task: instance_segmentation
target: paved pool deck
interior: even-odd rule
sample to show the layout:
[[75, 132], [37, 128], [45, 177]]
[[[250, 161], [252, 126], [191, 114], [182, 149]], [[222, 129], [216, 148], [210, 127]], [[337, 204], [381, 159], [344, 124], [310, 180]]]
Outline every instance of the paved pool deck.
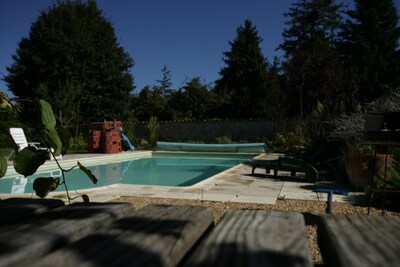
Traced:
[[[294, 199], [303, 200], [326, 201], [327, 197], [325, 193], [313, 193], [314, 183], [305, 182], [300, 176], [294, 177], [290, 177], [290, 173], [286, 172], [278, 172], [278, 176], [274, 177], [266, 174], [264, 169], [256, 169], [254, 175], [251, 175], [252, 167], [244, 164], [240, 164], [201, 182], [192, 186], [186, 187], [160, 186], [116, 184], [93, 189], [74, 191], [69, 192], [71, 197], [75, 197], [83, 194], [87, 194], [92, 202], [105, 202], [121, 196], [149, 197], [216, 201], [267, 204], [274, 204], [279, 199]], [[124, 152], [116, 154], [79, 154], [65, 155], [62, 161], [59, 162], [62, 167], [66, 169], [74, 165], [79, 161], [84, 164], [101, 160], [111, 162], [120, 161], [127, 158], [138, 157], [151, 154], [151, 151], [135, 151], [133, 152]], [[355, 202], [358, 194], [352, 192], [346, 196], [333, 194], [333, 201], [340, 202]], [[38, 197], [33, 194], [0, 194], [0, 198], [19, 197]], [[38, 170], [45, 170], [54, 167], [55, 162], [48, 161]], [[273, 159], [279, 156], [276, 154], [261, 154], [257, 158], [264, 158]], [[59, 197], [66, 194], [62, 192], [53, 192], [47, 197]], [[83, 200], [78, 197], [75, 201], [81, 202]]]

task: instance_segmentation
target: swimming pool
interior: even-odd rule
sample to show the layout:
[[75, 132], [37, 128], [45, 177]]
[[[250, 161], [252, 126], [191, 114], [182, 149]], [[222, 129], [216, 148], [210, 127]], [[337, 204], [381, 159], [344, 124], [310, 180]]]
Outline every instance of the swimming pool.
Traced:
[[[127, 160], [105, 163], [100, 162], [91, 165], [83, 164], [98, 178], [98, 184], [93, 184], [78, 168], [64, 174], [65, 175], [69, 191], [94, 188], [116, 184], [160, 185], [161, 186], [190, 186], [228, 169], [257, 155], [258, 154], [241, 154], [235, 153], [231, 154], [221, 153], [185, 153], [154, 152], [150, 155]], [[61, 177], [61, 171], [57, 169], [41, 172], [31, 176], [25, 177], [21, 175], [6, 176], [0, 179], [0, 193], [12, 194], [29, 193], [34, 193], [33, 188], [33, 181], [38, 177]], [[64, 191], [64, 186], [59, 186], [56, 191]]]

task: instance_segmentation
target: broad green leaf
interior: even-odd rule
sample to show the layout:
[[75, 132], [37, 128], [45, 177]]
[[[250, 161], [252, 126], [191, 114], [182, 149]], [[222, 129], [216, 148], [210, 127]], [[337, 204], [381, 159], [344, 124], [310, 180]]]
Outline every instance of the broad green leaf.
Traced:
[[39, 177], [34, 180], [33, 187], [36, 193], [36, 195], [42, 198], [46, 197], [48, 194], [50, 192], [55, 190], [59, 184], [60, 179], [59, 178], [47, 177]]
[[89, 196], [85, 194], [84, 195], [83, 193], [82, 198], [84, 202], [85, 203], [89, 203], [90, 201]]
[[62, 148], [62, 144], [61, 140], [58, 135], [57, 131], [53, 128], [54, 129], [47, 129], [45, 130], [46, 138], [50, 145], [50, 147], [54, 148], [54, 153], [55, 155], [59, 155], [61, 152]]
[[44, 100], [40, 99], [41, 100], [38, 99], [34, 101], [38, 108], [38, 122], [39, 124], [44, 126], [47, 130], [53, 129], [56, 125], [56, 121], [52, 108], [50, 104]]
[[95, 184], [97, 183], [97, 177], [96, 179], [95, 175], [92, 174], [90, 170], [89, 170], [79, 162], [78, 161], [78, 165], [81, 170], [88, 176], [91, 181]]
[[66, 152], [72, 144], [73, 142], [73, 138], [71, 134], [67, 128], [63, 127], [59, 127], [57, 130], [57, 131], [62, 143], [62, 154], [65, 154]]
[[10, 102], [9, 103], [9, 98], [7, 94], [4, 92], [0, 92], [0, 109], [5, 110], [12, 111], [12, 106]]
[[31, 175], [36, 172], [36, 171], [46, 160], [49, 154], [47, 150], [37, 150], [36, 148], [32, 147], [26, 147], [16, 155], [16, 157], [14, 161], [14, 167], [17, 172], [25, 176], [25, 177]]
[[7, 162], [5, 158], [0, 156], [0, 178], [4, 176], [5, 176], [5, 175], [7, 171]]

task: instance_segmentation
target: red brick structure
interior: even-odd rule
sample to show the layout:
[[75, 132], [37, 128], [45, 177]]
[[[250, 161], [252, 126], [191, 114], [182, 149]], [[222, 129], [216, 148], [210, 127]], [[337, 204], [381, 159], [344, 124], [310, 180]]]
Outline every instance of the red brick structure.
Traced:
[[122, 151], [121, 144], [121, 133], [119, 129], [122, 127], [121, 121], [105, 121], [103, 122], [94, 122], [90, 124], [90, 128], [88, 146], [88, 151], [92, 153], [118, 153]]

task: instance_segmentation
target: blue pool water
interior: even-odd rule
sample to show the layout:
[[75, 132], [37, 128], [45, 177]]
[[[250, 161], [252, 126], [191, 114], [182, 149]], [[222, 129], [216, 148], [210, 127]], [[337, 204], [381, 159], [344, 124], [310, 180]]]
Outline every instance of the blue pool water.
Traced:
[[[221, 154], [187, 153], [170, 153], [156, 152], [149, 157], [137, 158], [132, 160], [89, 166], [85, 165], [98, 179], [98, 184], [93, 184], [81, 170], [75, 169], [69, 172], [65, 173], [67, 184], [70, 191], [82, 189], [87, 189], [115, 184], [129, 184], [150, 185], [173, 186], [190, 186], [230, 168], [255, 156], [255, 154]], [[25, 177], [21, 176], [7, 177], [0, 178], [0, 193], [33, 193], [33, 182], [36, 177], [60, 177], [62, 173], [58, 170], [54, 170], [36, 174], [32, 176]], [[64, 186], [59, 186], [56, 191], [65, 191]]]

